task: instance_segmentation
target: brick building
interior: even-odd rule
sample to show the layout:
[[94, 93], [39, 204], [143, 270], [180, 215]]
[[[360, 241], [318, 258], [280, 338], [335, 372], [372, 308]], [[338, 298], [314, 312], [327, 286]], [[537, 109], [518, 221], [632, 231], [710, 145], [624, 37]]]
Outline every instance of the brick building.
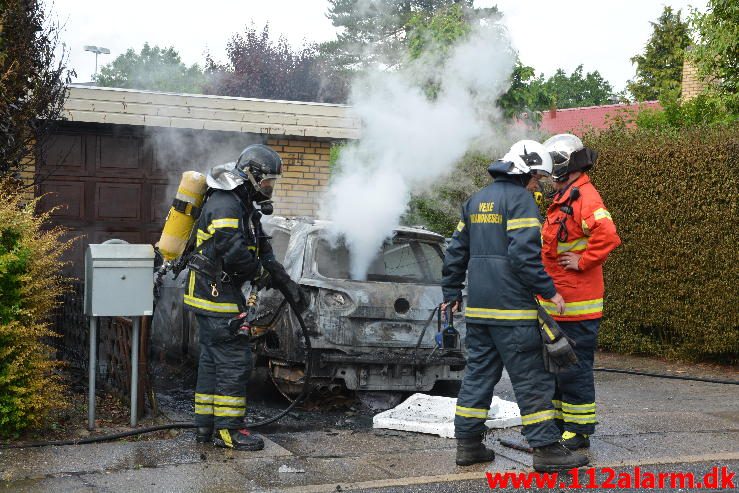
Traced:
[[333, 143], [359, 138], [359, 122], [349, 115], [348, 106], [198, 95], [173, 94], [120, 89], [72, 86], [65, 104], [66, 121], [61, 122], [53, 135], [39, 146], [35, 163], [30, 162], [22, 178], [36, 181], [35, 194], [41, 196], [41, 206], [45, 209], [56, 208], [53, 214], [54, 221], [68, 229], [71, 237], [80, 237], [69, 255], [75, 274], [80, 275], [83, 254], [87, 244], [118, 238], [134, 243], [155, 243], [158, 239], [165, 216], [182, 172], [190, 169], [204, 172], [214, 165], [235, 160], [242, 149], [251, 143], [267, 143], [280, 153], [285, 163], [283, 176], [276, 189], [276, 215], [316, 216], [321, 195], [328, 183], [330, 149]]
[[[620, 115], [628, 117], [645, 108], [654, 109], [661, 108], [659, 101], [649, 101], [641, 103], [625, 104], [619, 104], [551, 110], [542, 113], [541, 128], [550, 134], [570, 132], [580, 135], [585, 132], [592, 129], [598, 130], [607, 128], [612, 120]], [[690, 100], [702, 92], [706, 87], [706, 83], [699, 77], [697, 68], [690, 62], [690, 57], [686, 56], [683, 63], [681, 98], [685, 101]], [[688, 46], [687, 51], [692, 49]]]
[[689, 53], [693, 47], [688, 47], [686, 50], [686, 55], [683, 63], [682, 74], [682, 82], [681, 95], [682, 99], [686, 101], [693, 98], [702, 92], [706, 88], [706, 84], [699, 76], [697, 67], [691, 62]]
[[632, 118], [635, 113], [646, 108], [660, 108], [659, 101], [650, 101], [642, 103], [626, 104], [615, 104], [596, 106], [559, 109], [543, 112], [540, 128], [549, 134], [570, 133], [581, 135], [590, 130], [599, 130], [606, 129], [614, 119], [619, 117]]
[[318, 199], [327, 186], [330, 174], [329, 163], [331, 142], [315, 138], [306, 137], [300, 138], [287, 137], [285, 138], [268, 138], [266, 143], [280, 154], [286, 164], [285, 170], [275, 189], [275, 208], [276, 214], [287, 216], [302, 216], [315, 217], [318, 212]]

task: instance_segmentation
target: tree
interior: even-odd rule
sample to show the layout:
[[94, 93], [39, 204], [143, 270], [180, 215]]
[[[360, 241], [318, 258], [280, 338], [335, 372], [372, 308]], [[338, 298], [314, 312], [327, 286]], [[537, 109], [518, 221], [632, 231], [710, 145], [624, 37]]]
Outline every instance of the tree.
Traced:
[[[455, 164], [455, 176], [464, 176], [464, 180], [446, 180], [436, 184], [429, 190], [414, 194], [410, 201], [409, 208], [403, 220], [406, 225], [422, 224], [431, 229], [447, 236], [451, 235], [458, 222], [459, 205], [490, 179], [486, 169], [493, 155], [502, 155], [503, 149], [487, 149], [491, 155], [470, 152]], [[494, 9], [480, 12], [459, 3], [437, 10], [430, 18], [420, 12], [408, 21], [409, 28], [406, 40], [408, 56], [401, 68], [406, 68], [405, 64], [419, 63], [423, 65], [443, 66], [452, 48], [471, 33], [476, 23], [489, 22], [499, 14]], [[510, 76], [508, 89], [494, 101], [489, 101], [489, 106], [496, 106], [501, 110], [503, 117], [509, 121], [525, 113], [537, 117], [532, 110], [543, 93], [536, 84], [534, 69], [517, 61]], [[431, 100], [437, 96], [439, 85], [436, 80], [423, 80], [419, 81], [425, 84], [426, 93]], [[516, 56], [512, 49], [510, 54], [501, 54], [501, 56]], [[419, 68], [411, 65], [411, 69]], [[419, 72], [426, 73], [422, 68]]]
[[634, 97], [639, 101], [656, 100], [670, 92], [679, 93], [682, 79], [682, 70], [686, 47], [690, 44], [689, 24], [681, 18], [681, 11], [674, 12], [671, 7], [665, 7], [657, 22], [652, 22], [653, 31], [645, 47], [644, 52], [631, 58], [632, 63], [637, 65], [635, 80], [629, 81], [627, 86]]
[[[411, 61], [420, 59], [433, 51], [433, 60], [424, 57], [424, 63], [441, 63], [451, 48], [472, 31], [473, 25], [483, 19], [487, 21], [498, 17], [499, 13], [495, 8], [485, 9], [473, 9], [461, 3], [456, 3], [447, 7], [440, 8], [429, 18], [425, 12], [419, 12], [410, 18], [407, 24], [409, 29], [406, 41], [408, 56]], [[543, 103], [543, 92], [535, 85], [534, 68], [521, 64], [518, 60], [510, 77], [510, 88], [498, 99], [497, 103], [506, 118], [512, 118], [529, 111]], [[436, 91], [434, 81], [428, 81], [427, 92], [432, 98]]]
[[329, 0], [330, 5], [327, 16], [340, 31], [336, 40], [320, 45], [320, 51], [338, 67], [348, 69], [378, 63], [391, 67], [397, 66], [405, 59], [408, 38], [412, 30], [425, 22], [433, 21], [435, 15], [453, 6], [458, 6], [465, 14], [474, 12], [489, 15], [497, 10], [493, 8], [478, 9], [473, 6], [473, 0]]
[[403, 44], [409, 56], [413, 60], [418, 59], [430, 50], [434, 50], [440, 58], [444, 57], [452, 46], [470, 33], [472, 26], [472, 18], [469, 7], [456, 3], [447, 7], [437, 9], [433, 14], [423, 10], [412, 14], [405, 24], [406, 34]]
[[145, 43], [139, 54], [133, 49], [128, 49], [124, 54], [120, 55], [112, 62], [102, 67], [99, 74], [95, 78], [95, 82], [101, 86], [173, 92], [196, 93], [201, 93], [205, 80], [205, 76], [201, 68], [196, 64], [189, 67], [183, 63], [178, 53], [173, 47], [162, 48]]
[[228, 63], [220, 64], [209, 57], [206, 66], [210, 81], [206, 86], [206, 92], [231, 96], [337, 103], [345, 102], [348, 91], [347, 80], [341, 72], [334, 70], [319, 54], [315, 45], [305, 45], [295, 51], [282, 36], [276, 42], [270, 39], [269, 25], [265, 25], [260, 33], [253, 25], [247, 27], [244, 33], [234, 35], [227, 45]]
[[709, 88], [717, 93], [726, 103], [734, 115], [739, 114], [739, 3], [735, 0], [709, 0], [707, 12], [703, 13], [693, 11], [690, 21], [697, 35], [697, 40], [690, 54], [701, 76], [710, 83]]
[[[589, 72], [583, 76], [583, 65], [580, 65], [568, 76], [563, 69], [559, 69], [548, 79], [542, 85], [542, 89], [547, 96], [551, 103], [558, 108], [567, 108], [602, 105], [608, 103], [613, 93], [613, 89], [609, 82], [604, 79], [598, 71]], [[536, 109], [543, 110], [548, 108], [540, 106]]]
[[498, 104], [507, 118], [514, 118], [520, 116], [524, 113], [528, 114], [530, 118], [526, 121], [536, 122], [539, 117], [535, 110], [549, 107], [551, 103], [551, 98], [546, 91], [544, 86], [543, 75], [538, 78], [535, 77], [535, 72], [534, 68], [523, 64], [518, 60], [510, 78], [510, 88], [498, 99]]
[[[535, 115], [531, 110], [544, 111], [554, 105], [560, 108], [601, 105], [609, 101], [613, 91], [612, 87], [597, 70], [583, 75], [583, 65], [578, 66], [569, 76], [560, 68], [553, 76], [545, 80], [543, 74], [537, 78], [533, 67], [527, 66], [518, 61], [510, 78], [510, 89], [497, 101], [505, 116], [511, 118], [526, 112]], [[479, 21], [481, 16], [492, 15], [497, 18], [498, 12], [494, 9], [483, 12], [471, 9], [459, 2], [450, 6], [438, 9], [430, 18], [423, 12], [419, 12], [412, 16], [407, 23], [409, 29], [406, 40], [408, 54], [411, 60], [416, 60], [432, 49], [437, 57], [443, 59], [449, 49], [461, 38], [468, 35], [474, 23]]]
[[66, 69], [66, 53], [56, 60], [54, 55], [58, 38], [58, 27], [45, 22], [45, 13], [39, 0], [0, 0], [0, 178], [16, 177], [34, 157], [37, 142], [42, 142], [61, 118], [66, 94], [66, 83], [70, 81], [69, 73]]

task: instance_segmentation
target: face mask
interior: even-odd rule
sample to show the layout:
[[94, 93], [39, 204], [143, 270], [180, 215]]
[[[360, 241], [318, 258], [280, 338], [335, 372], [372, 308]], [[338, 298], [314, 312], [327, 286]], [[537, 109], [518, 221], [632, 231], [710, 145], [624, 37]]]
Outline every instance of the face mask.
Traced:
[[273, 175], [268, 175], [260, 180], [255, 188], [260, 194], [269, 199], [272, 195], [277, 178]]
[[272, 215], [274, 211], [274, 208], [273, 203], [270, 199], [265, 201], [260, 202], [256, 203], [260, 206], [260, 212], [264, 215]]
[[258, 193], [264, 197], [268, 199], [271, 199], [273, 192], [273, 187], [269, 186], [270, 187], [260, 187]]

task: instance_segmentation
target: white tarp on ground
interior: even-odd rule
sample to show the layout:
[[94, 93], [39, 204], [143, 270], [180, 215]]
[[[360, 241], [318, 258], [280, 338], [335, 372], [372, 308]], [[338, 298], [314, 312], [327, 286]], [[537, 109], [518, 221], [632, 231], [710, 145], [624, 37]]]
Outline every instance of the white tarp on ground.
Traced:
[[[373, 416], [373, 428], [399, 430], [432, 434], [447, 438], [454, 438], [454, 418], [457, 399], [448, 397], [432, 396], [420, 393], [415, 393], [404, 402], [394, 408]], [[488, 428], [503, 428], [521, 425], [521, 419], [518, 405], [514, 402], [501, 399], [495, 395], [492, 401], [488, 415], [489, 419], [485, 423]]]

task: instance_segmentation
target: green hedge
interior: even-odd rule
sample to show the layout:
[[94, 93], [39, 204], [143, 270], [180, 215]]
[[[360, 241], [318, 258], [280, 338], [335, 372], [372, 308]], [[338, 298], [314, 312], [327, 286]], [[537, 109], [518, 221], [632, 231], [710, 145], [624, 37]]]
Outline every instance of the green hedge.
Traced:
[[739, 360], [739, 265], [737, 223], [739, 196], [739, 125], [675, 130], [632, 130], [616, 129], [586, 136], [585, 143], [600, 152], [599, 162], [591, 175], [615, 221], [623, 243], [611, 256], [605, 266], [606, 288], [606, 304], [600, 340], [601, 347], [618, 352], [655, 355], [694, 360], [707, 360], [736, 364]]

